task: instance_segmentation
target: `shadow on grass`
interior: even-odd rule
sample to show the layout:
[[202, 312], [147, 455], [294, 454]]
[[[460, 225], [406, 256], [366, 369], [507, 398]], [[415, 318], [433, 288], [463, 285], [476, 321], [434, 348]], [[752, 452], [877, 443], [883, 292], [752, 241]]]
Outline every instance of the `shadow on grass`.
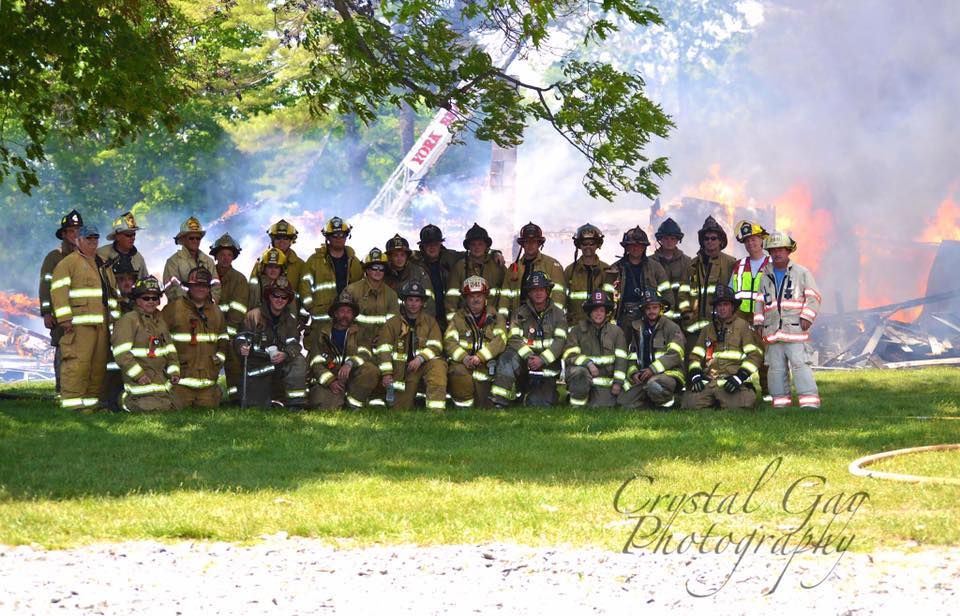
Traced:
[[519, 409], [508, 412], [418, 412], [302, 413], [226, 409], [162, 415], [71, 415], [37, 402], [0, 402], [0, 500], [55, 499], [199, 490], [249, 491], [263, 489], [291, 490], [308, 483], [347, 476], [370, 476], [391, 480], [432, 479], [462, 482], [481, 479], [548, 484], [583, 484], [619, 481], [653, 463], [675, 459], [707, 463], [722, 457], [747, 458], [792, 455], [814, 456], [843, 449], [856, 455], [913, 445], [960, 440], [960, 422], [908, 420], [909, 415], [933, 415], [943, 398], [929, 378], [897, 379], [895, 383], [826, 378], [822, 392], [829, 405], [821, 412], [779, 411], [628, 412], [623, 410]]

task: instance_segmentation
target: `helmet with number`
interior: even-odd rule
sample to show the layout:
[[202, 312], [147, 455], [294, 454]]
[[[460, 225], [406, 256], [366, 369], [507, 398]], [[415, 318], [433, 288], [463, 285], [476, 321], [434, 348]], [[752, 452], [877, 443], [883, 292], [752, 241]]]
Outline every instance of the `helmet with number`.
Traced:
[[69, 228], [82, 227], [84, 223], [81, 214], [75, 209], [70, 212], [61, 218], [59, 229], [55, 232], [56, 238], [63, 240], [63, 232]]
[[604, 236], [600, 229], [589, 223], [587, 223], [579, 227], [572, 239], [576, 248], [580, 248], [581, 244], [583, 240], [592, 239], [596, 241], [598, 247], [603, 244]]
[[737, 305], [739, 301], [736, 297], [734, 290], [730, 287], [725, 285], [717, 286], [712, 302], [714, 306], [721, 302], [728, 301], [735, 305]]
[[738, 222], [736, 228], [736, 238], [739, 243], [744, 243], [747, 238], [753, 236], [758, 236], [762, 239], [764, 239], [770, 234], [760, 225], [743, 219], [742, 221]]
[[526, 290], [537, 288], [544, 288], [550, 291], [554, 287], [554, 283], [550, 279], [547, 274], [541, 271], [533, 271], [524, 283], [523, 288]]
[[678, 242], [683, 240], [684, 235], [680, 227], [672, 218], [669, 217], [663, 221], [658, 228], [655, 234], [655, 239], [660, 240], [664, 237], [673, 236], [678, 238]]
[[644, 288], [641, 294], [641, 307], [656, 303], [661, 305], [663, 309], [668, 309], [670, 305], [670, 302], [656, 292], [656, 290], [651, 288]]
[[360, 307], [352, 295], [349, 291], [343, 290], [336, 301], [332, 304], [328, 310], [328, 315], [332, 320], [338, 309], [344, 306], [350, 307], [353, 313], [353, 320], [360, 314]]
[[529, 222], [521, 228], [516, 243], [521, 244], [526, 241], [531, 240], [539, 241], [542, 245], [546, 241], [542, 231], [541, 227], [532, 222]]
[[489, 285], [485, 278], [475, 275], [473, 275], [466, 278], [463, 283], [461, 290], [461, 294], [465, 296], [472, 293], [481, 293], [485, 295], [489, 295]]
[[464, 242], [463, 240], [463, 245], [466, 250], [469, 250], [470, 243], [475, 240], [480, 240], [485, 241], [488, 251], [492, 245], [492, 240], [486, 229], [480, 226], [475, 222], [471, 228], [466, 232]]
[[363, 258], [363, 265], [364, 269], [374, 265], [380, 265], [384, 267], [388, 264], [388, 257], [378, 248], [374, 248]]
[[189, 271], [186, 284], [187, 287], [198, 286], [210, 286], [213, 278], [211, 272], [204, 267], [200, 266], [201, 267], [195, 267]]
[[424, 300], [427, 299], [426, 291], [421, 283], [412, 280], [404, 283], [399, 290], [398, 294], [401, 299], [405, 299], [409, 297], [418, 297]]
[[298, 236], [298, 232], [292, 224], [283, 219], [281, 219], [267, 229], [267, 233], [272, 240], [283, 238], [289, 238], [294, 244]]
[[263, 252], [260, 259], [261, 266], [275, 265], [281, 267], [285, 267], [287, 260], [286, 255], [281, 251], [275, 248], [271, 248]]
[[199, 221], [196, 217], [191, 216], [183, 222], [178, 233], [174, 238], [178, 244], [182, 236], [197, 233], [201, 237], [205, 236], [206, 232]]
[[128, 255], [119, 255], [113, 262], [110, 267], [114, 276], [131, 276], [136, 277], [138, 273], [136, 268], [133, 267], [132, 258]]
[[726, 233], [716, 220], [712, 216], [708, 216], [705, 220], [702, 227], [698, 232], [698, 238], [701, 249], [704, 245], [704, 236], [709, 232], [715, 233], [719, 236], [720, 242], [720, 251], [727, 247], [728, 241]]
[[110, 232], [107, 236], [107, 240], [113, 241], [116, 237], [117, 234], [134, 233], [142, 229], [137, 226], [133, 213], [128, 211], [123, 214], [114, 221]]
[[624, 233], [622, 241], [619, 243], [624, 247], [631, 245], [640, 244], [649, 246], [650, 243], [646, 232], [638, 226], [637, 226]]
[[353, 227], [340, 217], [337, 216], [333, 217], [325, 224], [322, 232], [325, 237], [337, 236], [342, 237], [349, 237]]
[[430, 243], [441, 242], [441, 243], [445, 241], [441, 230], [438, 226], [432, 224], [428, 224], [421, 229], [419, 233], [419, 244], [421, 245]]
[[162, 293], [162, 289], [160, 284], [156, 277], [152, 276], [148, 276], [137, 281], [130, 295], [135, 299], [145, 295], [154, 295], [159, 297]]
[[603, 291], [594, 291], [583, 304], [582, 307], [583, 311], [588, 315], [596, 308], [601, 307], [605, 307], [608, 313], [614, 309], [614, 303], [610, 297]]
[[764, 241], [764, 249], [769, 251], [774, 248], [787, 248], [792, 254], [797, 248], [797, 244], [788, 234], [777, 231], [770, 234]]
[[268, 300], [271, 294], [276, 293], [281, 293], [286, 296], [288, 301], [291, 301], [295, 296], [294, 292], [288, 280], [285, 275], [280, 275], [277, 279], [264, 286], [262, 293], [264, 300]]
[[217, 239], [211, 247], [209, 252], [212, 256], [216, 256], [217, 252], [222, 249], [230, 249], [234, 254], [234, 259], [240, 254], [241, 250], [239, 246], [229, 233], [224, 233], [221, 237]]
[[406, 252], [408, 256], [412, 254], [409, 244], [409, 242], [398, 234], [395, 234], [392, 238], [387, 241], [384, 252], [388, 254], [393, 251], [397, 250], [401, 250]]

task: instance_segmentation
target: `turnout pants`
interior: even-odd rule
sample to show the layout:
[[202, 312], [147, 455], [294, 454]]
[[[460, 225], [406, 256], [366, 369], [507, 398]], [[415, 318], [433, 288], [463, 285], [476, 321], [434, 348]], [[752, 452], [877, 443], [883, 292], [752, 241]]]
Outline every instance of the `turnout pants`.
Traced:
[[625, 389], [617, 399], [618, 405], [627, 408], [640, 408], [663, 407], [673, 402], [675, 393], [679, 384], [676, 378], [665, 374], [659, 374], [653, 376], [643, 384], [625, 384]]
[[[500, 355], [497, 364], [496, 375], [491, 392], [494, 402], [506, 405], [511, 401], [521, 399], [526, 391], [525, 405], [530, 406], [547, 406], [556, 405], [558, 400], [557, 389], [557, 376], [559, 372], [559, 363], [544, 367], [544, 375], [531, 375], [528, 370], [526, 360], [520, 357], [515, 350], [509, 348]], [[512, 393], [515, 388], [517, 393]]]
[[219, 386], [215, 381], [212, 385], [200, 386], [196, 386], [192, 385], [188, 386], [178, 384], [173, 387], [173, 395], [177, 403], [180, 408], [194, 407], [205, 408], [218, 408], [221, 401], [222, 392]]
[[275, 387], [282, 390], [284, 394], [284, 402], [288, 407], [301, 408], [305, 406], [307, 402], [305, 379], [307, 366], [304, 357], [300, 355], [288, 356], [286, 361], [278, 365], [271, 364], [268, 360], [248, 361], [247, 393], [247, 405], [262, 408], [271, 408], [273, 393]]
[[117, 412], [121, 411], [120, 401], [121, 397], [124, 392], [123, 382], [123, 378], [119, 368], [114, 359], [112, 352], [108, 352], [108, 362], [106, 368], [105, 377], [101, 393], [101, 403], [112, 411]]
[[611, 377], [599, 377], [597, 384], [587, 368], [583, 366], [568, 367], [565, 377], [571, 405], [578, 406], [584, 406], [589, 402], [590, 406], [607, 407], [612, 407], [616, 405], [617, 399], [611, 392]]
[[421, 382], [425, 382], [426, 398], [426, 408], [445, 410], [447, 379], [447, 370], [446, 361], [442, 358], [433, 358], [424, 363], [417, 371], [406, 373], [402, 380], [395, 378], [393, 386], [395, 390], [395, 397], [392, 408], [403, 409], [413, 408], [416, 396], [417, 389]]
[[61, 351], [62, 362], [61, 367], [61, 407], [73, 411], [98, 408], [105, 375], [108, 355], [109, 336], [106, 325], [76, 325], [71, 332], [66, 334], [61, 338], [59, 347]]
[[488, 408], [492, 405], [490, 395], [493, 377], [489, 375], [486, 363], [481, 364], [481, 367], [475, 370], [470, 370], [460, 362], [453, 362], [449, 364], [447, 375], [449, 392], [455, 406], [459, 408]]
[[129, 412], [158, 412], [175, 411], [181, 408], [178, 403], [172, 392], [172, 388], [167, 382], [161, 392], [159, 387], [155, 387], [156, 391], [139, 395], [128, 391], [124, 393], [121, 399], [121, 405], [123, 409]]
[[782, 408], [791, 405], [790, 374], [791, 371], [800, 407], [820, 408], [820, 398], [811, 366], [807, 362], [804, 342], [778, 342], [767, 345], [764, 363], [768, 368], [768, 382], [770, 394], [773, 398], [773, 408]]
[[226, 360], [224, 368], [227, 386], [227, 397], [230, 402], [239, 404], [241, 396], [241, 392], [243, 371], [243, 360], [236, 352], [233, 345], [231, 343], [226, 354]]
[[336, 395], [330, 388], [330, 383], [324, 386], [314, 382], [309, 389], [309, 408], [326, 409], [341, 409], [345, 404], [353, 408], [359, 408], [367, 404], [373, 391], [377, 388], [379, 381], [379, 369], [371, 362], [367, 362], [352, 369], [348, 378], [346, 391]]
[[752, 387], [743, 386], [735, 393], [728, 393], [719, 385], [716, 379], [709, 382], [702, 392], [695, 392], [689, 389], [684, 393], [681, 406], [685, 409], [700, 409], [711, 408], [717, 405], [721, 408], [753, 408], [756, 403], [756, 393]]

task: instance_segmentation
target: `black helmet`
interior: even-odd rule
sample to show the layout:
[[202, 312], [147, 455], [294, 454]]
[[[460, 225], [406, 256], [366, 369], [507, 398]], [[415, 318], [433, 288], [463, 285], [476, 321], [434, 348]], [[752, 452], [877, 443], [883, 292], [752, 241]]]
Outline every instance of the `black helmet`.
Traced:
[[731, 287], [724, 285], [717, 287], [712, 302], [715, 307], [719, 302], [728, 301], [732, 303], [736, 306], [738, 302], [735, 292]]
[[644, 288], [641, 294], [641, 307], [644, 307], [650, 304], [659, 303], [664, 309], [668, 309], [670, 305], [670, 302], [656, 292], [656, 290], [652, 288]]
[[398, 234], [395, 234], [395, 236], [387, 241], [384, 252], [389, 253], [395, 250], [404, 250], [409, 256], [412, 252], [409, 246], [409, 242]]
[[398, 294], [401, 299], [405, 299], [409, 297], [418, 297], [424, 300], [427, 300], [427, 294], [422, 284], [416, 281], [411, 280], [404, 283], [399, 290]]
[[632, 244], [638, 244], [649, 245], [650, 243], [646, 232], [638, 226], [637, 226], [624, 233], [623, 238], [621, 242], [621, 246], [625, 247]]
[[345, 306], [350, 307], [353, 313], [354, 320], [360, 313], [360, 307], [352, 295], [352, 294], [344, 290], [339, 296], [336, 301], [332, 304], [328, 310], [328, 314], [332, 319], [335, 313], [340, 307]]
[[75, 209], [63, 216], [60, 223], [60, 227], [55, 234], [58, 239], [63, 239], [63, 233], [66, 229], [76, 227], [82, 227], [84, 224], [81, 214]]
[[148, 276], [137, 281], [130, 295], [135, 299], [147, 294], [159, 296], [162, 294], [162, 289], [160, 284], [156, 277], [152, 276]]
[[658, 228], [655, 234], [655, 238], [659, 240], [666, 236], [674, 236], [678, 238], [678, 241], [682, 241], [684, 236], [679, 225], [671, 218], [668, 218], [663, 221]]
[[523, 288], [526, 290], [537, 288], [544, 288], [549, 291], [553, 288], [554, 284], [544, 272], [540, 271], [533, 271], [524, 283]]
[[600, 229], [589, 223], [587, 223], [579, 227], [572, 239], [576, 248], [581, 247], [581, 242], [586, 239], [593, 239], [597, 241], [597, 245], [600, 246], [603, 244], [604, 236]]
[[475, 222], [471, 228], [466, 232], [464, 241], [462, 242], [465, 249], [469, 250], [469, 244], [474, 240], [483, 240], [487, 245], [488, 251], [492, 244], [492, 240], [487, 231]]
[[115, 276], [127, 275], [128, 276], [136, 276], [138, 272], [133, 266], [131, 257], [128, 255], [119, 255], [113, 262], [111, 265], [111, 270]]
[[419, 243], [420, 245], [437, 242], [444, 242], [444, 240], [441, 229], [437, 226], [432, 224], [428, 224], [421, 229], [419, 235]]
[[541, 227], [532, 222], [529, 222], [521, 228], [517, 241], [518, 244], [528, 240], [538, 240], [542, 245], [545, 241]]
[[614, 301], [603, 291], [595, 291], [590, 296], [583, 304], [582, 307], [583, 311], [588, 315], [597, 307], [604, 307], [607, 309], [608, 313], [614, 309]]
[[713, 232], [717, 233], [720, 239], [720, 249], [722, 250], [727, 247], [728, 242], [726, 233], [716, 220], [712, 216], [708, 216], [705, 220], [702, 227], [698, 232], [698, 238], [701, 249], [703, 247], [703, 237], [708, 232]]

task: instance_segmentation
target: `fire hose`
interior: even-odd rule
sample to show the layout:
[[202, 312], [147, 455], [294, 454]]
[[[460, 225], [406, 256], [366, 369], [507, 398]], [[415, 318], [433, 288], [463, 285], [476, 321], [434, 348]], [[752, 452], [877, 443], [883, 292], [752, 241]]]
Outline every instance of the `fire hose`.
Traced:
[[855, 476], [866, 477], [911, 483], [920, 483], [954, 485], [960, 486], [960, 478], [950, 477], [930, 477], [870, 470], [863, 468], [879, 461], [908, 454], [935, 451], [960, 450], [960, 443], [957, 444], [946, 444], [906, 448], [864, 456], [850, 463], [847, 470]]

